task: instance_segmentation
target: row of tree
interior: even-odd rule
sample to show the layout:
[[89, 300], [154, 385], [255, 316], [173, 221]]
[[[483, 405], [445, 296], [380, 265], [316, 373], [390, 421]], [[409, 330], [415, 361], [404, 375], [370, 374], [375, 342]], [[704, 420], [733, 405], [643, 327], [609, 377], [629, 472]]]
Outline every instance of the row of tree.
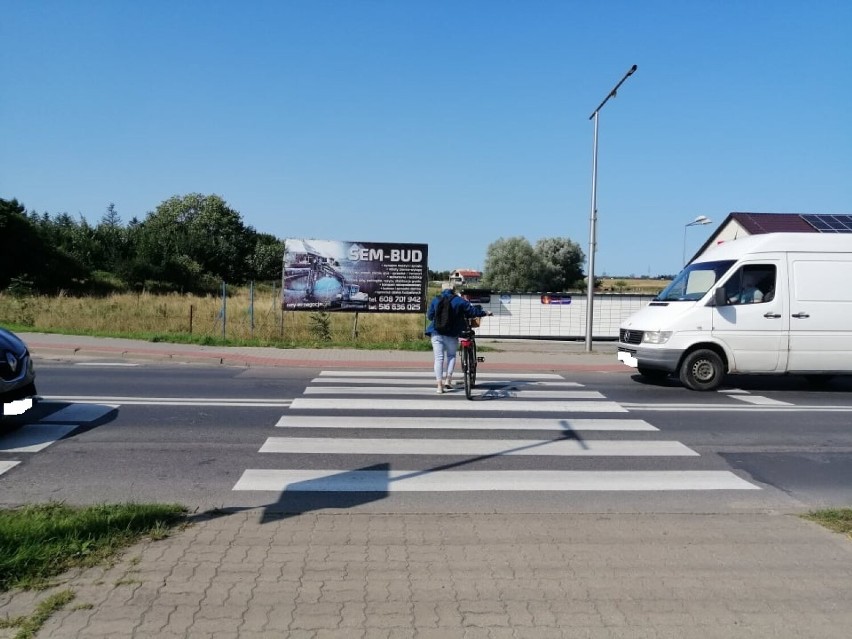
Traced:
[[[54, 216], [27, 211], [19, 201], [0, 199], [0, 291], [10, 287], [47, 293], [61, 290], [92, 293], [125, 290], [208, 292], [217, 290], [223, 280], [236, 286], [254, 280], [280, 279], [285, 242], [244, 224], [241, 215], [217, 195], [190, 194], [165, 200], [141, 222], [134, 217], [125, 225], [111, 203], [97, 225], [90, 225], [85, 218], [75, 219], [65, 212]], [[482, 285], [494, 290], [533, 291], [565, 291], [577, 286], [583, 281], [582, 267], [585, 257], [579, 246], [568, 238], [543, 238], [534, 245], [521, 236], [495, 240], [487, 249]], [[449, 271], [429, 271], [431, 279], [448, 279]]]
[[203, 292], [214, 290], [224, 281], [235, 284], [280, 278], [284, 247], [282, 241], [270, 234], [261, 233], [243, 223], [241, 215], [217, 195], [190, 194], [170, 198], [162, 203], [141, 222], [134, 217], [125, 225], [111, 203], [97, 225], [91, 225], [82, 216], [78, 221], [65, 212], [54, 216], [29, 212], [16, 200], [0, 200], [0, 291], [14, 285], [42, 292], [118, 290], [148, 289]]
[[580, 286], [584, 280], [583, 265], [586, 257], [578, 244], [567, 238], [541, 238], [534, 246], [524, 237], [501, 238], [490, 244], [487, 250], [483, 274], [482, 286], [493, 290], [504, 291], [567, 291]]

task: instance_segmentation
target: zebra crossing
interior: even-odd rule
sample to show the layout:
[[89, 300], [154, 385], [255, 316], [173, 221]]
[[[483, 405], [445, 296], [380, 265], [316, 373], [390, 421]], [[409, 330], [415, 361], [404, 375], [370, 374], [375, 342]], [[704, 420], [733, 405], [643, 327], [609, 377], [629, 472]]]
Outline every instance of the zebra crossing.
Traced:
[[[660, 431], [647, 421], [626, 416], [628, 409], [598, 392], [554, 374], [480, 373], [475, 401], [467, 401], [462, 390], [436, 395], [431, 372], [353, 371], [322, 371], [306, 388], [302, 396], [293, 399], [287, 413], [278, 420], [275, 435], [269, 436], [259, 449], [266, 467], [246, 469], [233, 487], [233, 491], [264, 491], [301, 493], [358, 492], [587, 491], [648, 491], [759, 490], [759, 487], [728, 471], [700, 469], [656, 470], [630, 469], [631, 462], [653, 458], [690, 460], [701, 455], [680, 442], [647, 437]], [[524, 468], [481, 469], [480, 461], [518, 459]], [[571, 466], [583, 458], [596, 458], [595, 470]], [[546, 459], [568, 468], [553, 469]]]

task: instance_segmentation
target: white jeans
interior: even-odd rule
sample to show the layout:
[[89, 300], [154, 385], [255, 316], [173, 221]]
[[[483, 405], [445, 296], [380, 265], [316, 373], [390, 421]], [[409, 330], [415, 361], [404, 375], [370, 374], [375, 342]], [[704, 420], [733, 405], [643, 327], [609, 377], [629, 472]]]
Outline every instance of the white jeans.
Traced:
[[444, 376], [444, 359], [446, 353], [446, 378], [449, 379], [453, 374], [458, 346], [458, 337], [443, 336], [433, 332], [431, 339], [434, 357], [434, 370], [436, 381], [440, 381]]

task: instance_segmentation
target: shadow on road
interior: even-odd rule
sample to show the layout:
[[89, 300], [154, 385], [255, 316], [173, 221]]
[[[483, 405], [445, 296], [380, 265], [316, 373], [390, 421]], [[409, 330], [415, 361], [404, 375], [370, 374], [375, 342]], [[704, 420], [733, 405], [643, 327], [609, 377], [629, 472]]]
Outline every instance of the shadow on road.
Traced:
[[[391, 463], [385, 462], [341, 472], [287, 485], [275, 502], [262, 507], [261, 523], [267, 523], [326, 509], [347, 509], [383, 500], [391, 494], [393, 483], [402, 482], [442, 471], [456, 470], [466, 466], [516, 452], [546, 446], [558, 441], [575, 440], [582, 448], [589, 448], [584, 440], [571, 426], [569, 420], [561, 420], [562, 431], [559, 437], [525, 444], [497, 452], [468, 458], [402, 474], [393, 475]], [[199, 519], [222, 516], [255, 509], [254, 507], [217, 509], [200, 513], [192, 517]]]

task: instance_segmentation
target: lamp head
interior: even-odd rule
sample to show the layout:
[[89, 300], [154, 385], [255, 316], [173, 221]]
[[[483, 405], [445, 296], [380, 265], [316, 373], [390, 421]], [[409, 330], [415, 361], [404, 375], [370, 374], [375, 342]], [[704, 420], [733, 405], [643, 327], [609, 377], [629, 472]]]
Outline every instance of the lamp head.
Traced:
[[712, 223], [712, 220], [706, 216], [702, 215], [698, 215], [689, 225], [704, 225]]

